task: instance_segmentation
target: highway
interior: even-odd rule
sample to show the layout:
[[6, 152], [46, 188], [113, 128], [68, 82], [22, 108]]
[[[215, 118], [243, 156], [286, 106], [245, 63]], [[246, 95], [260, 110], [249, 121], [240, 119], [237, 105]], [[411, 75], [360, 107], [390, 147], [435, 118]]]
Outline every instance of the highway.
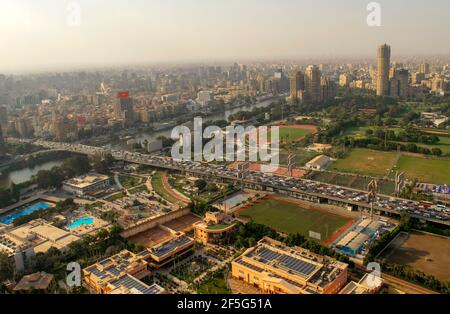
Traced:
[[[28, 142], [50, 149], [61, 150], [90, 155], [111, 153], [116, 160], [122, 160], [127, 162], [152, 166], [160, 168], [173, 170], [211, 180], [239, 184], [246, 188], [277, 193], [292, 197], [314, 202], [328, 203], [355, 210], [369, 211], [371, 207], [367, 200], [367, 192], [305, 179], [290, 178], [269, 173], [255, 172], [246, 173], [244, 178], [239, 170], [229, 169], [226, 165], [209, 164], [191, 161], [178, 161], [171, 158], [132, 152], [124, 150], [115, 150], [78, 144], [60, 143], [40, 140]], [[447, 208], [434, 208], [426, 207], [418, 202], [384, 195], [378, 195], [375, 200], [373, 206], [374, 213], [382, 215], [399, 215], [402, 211], [406, 211], [413, 217], [447, 226], [450, 226], [450, 215]]]

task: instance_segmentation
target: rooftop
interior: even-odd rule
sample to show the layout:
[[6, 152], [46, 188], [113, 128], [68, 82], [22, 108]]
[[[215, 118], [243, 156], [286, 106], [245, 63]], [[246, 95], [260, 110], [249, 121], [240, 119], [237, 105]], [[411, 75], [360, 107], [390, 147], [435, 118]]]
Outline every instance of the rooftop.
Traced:
[[54, 278], [54, 276], [50, 274], [48, 274], [44, 272], [38, 272], [36, 273], [24, 276], [16, 286], [15, 285], [14, 291], [26, 291], [31, 289], [38, 290], [45, 290], [49, 287], [52, 282]]
[[70, 179], [65, 181], [64, 184], [70, 185], [79, 188], [84, 188], [89, 186], [97, 182], [103, 181], [109, 179], [109, 177], [105, 175], [94, 173], [90, 173], [85, 175], [73, 178]]
[[295, 291], [299, 289], [304, 292], [311, 293], [318, 293], [318, 288], [324, 288], [334, 281], [341, 272], [346, 270], [348, 265], [326, 256], [316, 254], [306, 249], [298, 247], [289, 247], [281, 242], [266, 237], [259, 241], [257, 245], [249, 249], [240, 256], [234, 262], [262, 274], [266, 280], [277, 281], [290, 286], [290, 291]]
[[148, 274], [147, 267], [147, 263], [141, 255], [135, 254], [126, 250], [124, 250], [115, 255], [100, 261], [82, 270], [85, 276], [91, 281], [97, 282], [97, 285], [103, 289], [104, 293], [117, 294], [160, 294], [166, 292], [163, 288], [156, 284], [148, 285], [138, 279], [144, 277]]
[[151, 254], [157, 257], [161, 257], [170, 253], [176, 251], [180, 248], [185, 247], [186, 245], [195, 242], [190, 238], [184, 235], [183, 235], [176, 238], [174, 238], [168, 241], [156, 246], [151, 249]]
[[114, 287], [110, 292], [110, 294], [161, 294], [165, 292], [164, 288], [163, 288], [156, 284], [149, 286], [141, 281], [130, 275], [126, 274], [108, 283], [110, 286]]

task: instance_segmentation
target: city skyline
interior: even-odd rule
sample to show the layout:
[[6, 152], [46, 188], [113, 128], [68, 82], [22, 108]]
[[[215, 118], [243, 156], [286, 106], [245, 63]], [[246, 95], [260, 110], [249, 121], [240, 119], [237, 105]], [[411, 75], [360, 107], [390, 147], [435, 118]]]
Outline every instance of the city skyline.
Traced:
[[[79, 25], [67, 25], [74, 8], [69, 11], [67, 6], [70, 2], [41, 1], [39, 5], [27, 0], [20, 3], [3, 4], [3, 10], [10, 13], [0, 21], [0, 33], [7, 48], [0, 51], [0, 73], [32, 72], [107, 66], [121, 66], [143, 64], [189, 62], [214, 62], [234, 60], [249, 60], [358, 57], [373, 56], [374, 49], [386, 41], [397, 48], [393, 57], [405, 55], [449, 55], [450, 43], [441, 40], [450, 36], [445, 13], [450, 5], [447, 1], [436, 0], [432, 6], [420, 1], [377, 1], [381, 6], [381, 27], [368, 27], [366, 20], [369, 13], [366, 7], [369, 1], [349, 1], [337, 4], [334, 0], [317, 3], [310, 1], [248, 1], [241, 3], [218, 1], [212, 2], [179, 0], [146, 2], [137, 0], [125, 7], [121, 1], [95, 2], [77, 1], [81, 7]], [[420, 42], [410, 40], [412, 32]], [[402, 9], [408, 5], [408, 15]]]

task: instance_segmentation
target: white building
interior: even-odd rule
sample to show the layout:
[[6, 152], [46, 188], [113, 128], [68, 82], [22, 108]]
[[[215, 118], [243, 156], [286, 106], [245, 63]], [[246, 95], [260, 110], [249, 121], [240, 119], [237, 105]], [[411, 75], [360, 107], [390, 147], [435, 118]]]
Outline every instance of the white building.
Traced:
[[196, 101], [203, 107], [207, 106], [212, 99], [212, 92], [210, 91], [199, 91], [197, 95], [197, 99]]
[[308, 162], [304, 165], [309, 169], [316, 170], [321, 170], [326, 168], [333, 160], [329, 157], [325, 155], [319, 155]]
[[93, 173], [90, 173], [85, 175], [77, 177], [67, 180], [63, 182], [63, 190], [78, 196], [84, 196], [82, 195], [92, 194], [100, 190], [106, 189], [110, 186], [109, 177], [105, 175]]

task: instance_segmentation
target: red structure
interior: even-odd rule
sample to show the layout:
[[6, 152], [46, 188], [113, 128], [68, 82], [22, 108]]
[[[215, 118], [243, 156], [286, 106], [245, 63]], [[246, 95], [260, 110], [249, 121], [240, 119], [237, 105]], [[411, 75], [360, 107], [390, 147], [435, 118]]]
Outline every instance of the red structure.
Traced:
[[129, 96], [129, 91], [120, 91], [119, 93], [118, 91], [117, 97], [120, 98], [128, 98]]

